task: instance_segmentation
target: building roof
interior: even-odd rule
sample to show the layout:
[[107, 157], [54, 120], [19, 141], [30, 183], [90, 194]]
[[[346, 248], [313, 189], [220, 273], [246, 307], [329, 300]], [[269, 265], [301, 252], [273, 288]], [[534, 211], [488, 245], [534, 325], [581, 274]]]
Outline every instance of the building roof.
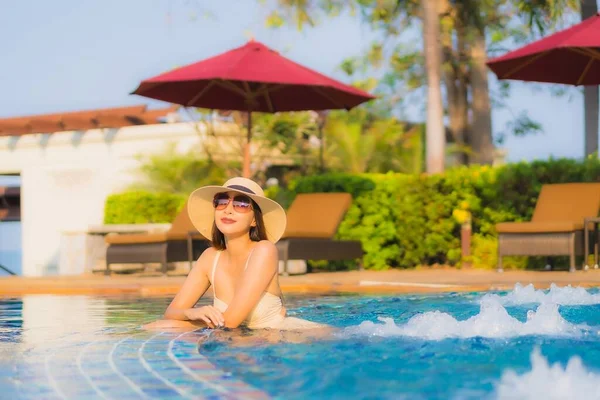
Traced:
[[127, 126], [153, 124], [160, 123], [159, 119], [165, 117], [170, 113], [174, 112], [180, 107], [175, 105], [167, 108], [152, 110], [147, 110], [147, 105], [139, 105], [129, 107], [111, 108], [47, 114], [34, 115], [0, 119], [0, 136], [18, 136], [36, 133], [52, 133], [56, 132], [78, 130], [78, 131], [102, 128], [118, 128]]

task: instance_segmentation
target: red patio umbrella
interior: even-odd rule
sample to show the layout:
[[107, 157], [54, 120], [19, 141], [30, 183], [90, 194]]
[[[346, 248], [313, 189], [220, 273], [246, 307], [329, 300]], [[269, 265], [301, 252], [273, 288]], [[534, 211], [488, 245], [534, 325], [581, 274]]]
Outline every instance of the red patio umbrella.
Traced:
[[185, 106], [248, 112], [248, 136], [244, 151], [243, 176], [250, 177], [250, 157], [249, 146], [251, 138], [252, 112], [266, 112], [271, 113], [287, 111], [342, 109], [348, 110], [373, 98], [370, 94], [330, 78], [283, 57], [279, 53], [256, 41], [250, 41], [245, 45], [205, 60], [182, 67], [143, 81], [132, 94], [136, 94]]
[[505, 79], [578, 85], [600, 85], [600, 13], [569, 28], [553, 34], [499, 57], [491, 59], [487, 62], [488, 67], [496, 74], [499, 79]]

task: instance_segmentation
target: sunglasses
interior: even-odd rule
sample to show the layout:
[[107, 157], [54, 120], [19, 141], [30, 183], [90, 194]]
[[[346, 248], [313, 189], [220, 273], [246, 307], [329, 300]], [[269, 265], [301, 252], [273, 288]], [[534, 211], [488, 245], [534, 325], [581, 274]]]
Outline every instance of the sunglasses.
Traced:
[[230, 202], [233, 202], [233, 208], [235, 212], [242, 213], [247, 213], [253, 209], [252, 205], [252, 201], [249, 197], [242, 195], [237, 195], [232, 198], [226, 193], [220, 193], [216, 194], [213, 200], [213, 205], [216, 210], [222, 210], [226, 209]]

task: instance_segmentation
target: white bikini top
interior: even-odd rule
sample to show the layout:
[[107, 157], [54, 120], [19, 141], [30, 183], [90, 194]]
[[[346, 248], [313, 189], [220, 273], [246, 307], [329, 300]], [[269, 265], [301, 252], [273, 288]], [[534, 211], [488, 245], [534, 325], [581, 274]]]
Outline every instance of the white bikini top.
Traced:
[[[266, 291], [265, 291], [257, 304], [247, 317], [245, 321], [248, 327], [254, 329], [271, 327], [280, 322], [284, 317], [282, 312], [283, 308], [282, 298]], [[212, 268], [211, 277], [211, 283], [213, 287], [214, 298], [213, 305], [223, 313], [228, 309], [228, 304], [218, 298], [216, 292], [215, 273], [218, 263], [222, 251], [218, 251], [215, 257]], [[244, 271], [247, 269], [252, 253], [254, 249], [252, 249], [245, 264]]]

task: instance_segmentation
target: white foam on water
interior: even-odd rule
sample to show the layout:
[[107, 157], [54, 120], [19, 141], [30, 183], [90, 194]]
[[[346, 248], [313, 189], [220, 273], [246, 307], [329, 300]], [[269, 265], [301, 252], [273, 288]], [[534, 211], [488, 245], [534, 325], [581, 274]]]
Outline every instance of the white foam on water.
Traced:
[[600, 304], [600, 293], [593, 294], [581, 287], [571, 287], [570, 285], [563, 287], [558, 286], [553, 283], [549, 290], [536, 290], [532, 284], [524, 285], [517, 283], [512, 291], [505, 295], [501, 296], [494, 294], [488, 294], [483, 296], [482, 300], [486, 298], [491, 297], [498, 299], [503, 305], [518, 305], [534, 303], [543, 303], [547, 302], [562, 305], [587, 305]]
[[460, 321], [449, 314], [439, 311], [427, 312], [416, 315], [404, 324], [399, 325], [394, 322], [392, 318], [378, 318], [383, 323], [374, 323], [370, 321], [366, 321], [357, 326], [349, 327], [342, 331], [341, 336], [350, 336], [355, 335], [391, 337], [398, 336], [416, 337], [428, 340], [439, 340], [447, 338], [468, 338], [475, 337], [498, 338], [506, 338], [529, 335], [570, 336], [580, 336], [586, 327], [569, 323], [559, 314], [558, 305], [546, 302], [540, 304], [536, 310], [528, 310], [527, 319], [524, 323], [510, 315], [498, 299], [490, 296], [481, 299], [480, 313], [466, 320]]
[[531, 354], [532, 369], [519, 376], [513, 369], [505, 370], [496, 389], [496, 397], [500, 400], [510, 400], [515, 399], [528, 400], [547, 399], [545, 400], [574, 399], [582, 400], [591, 399], [600, 399], [600, 374], [588, 371], [578, 356], [571, 357], [564, 369], [559, 363], [550, 365], [547, 359], [541, 355], [537, 347]]

